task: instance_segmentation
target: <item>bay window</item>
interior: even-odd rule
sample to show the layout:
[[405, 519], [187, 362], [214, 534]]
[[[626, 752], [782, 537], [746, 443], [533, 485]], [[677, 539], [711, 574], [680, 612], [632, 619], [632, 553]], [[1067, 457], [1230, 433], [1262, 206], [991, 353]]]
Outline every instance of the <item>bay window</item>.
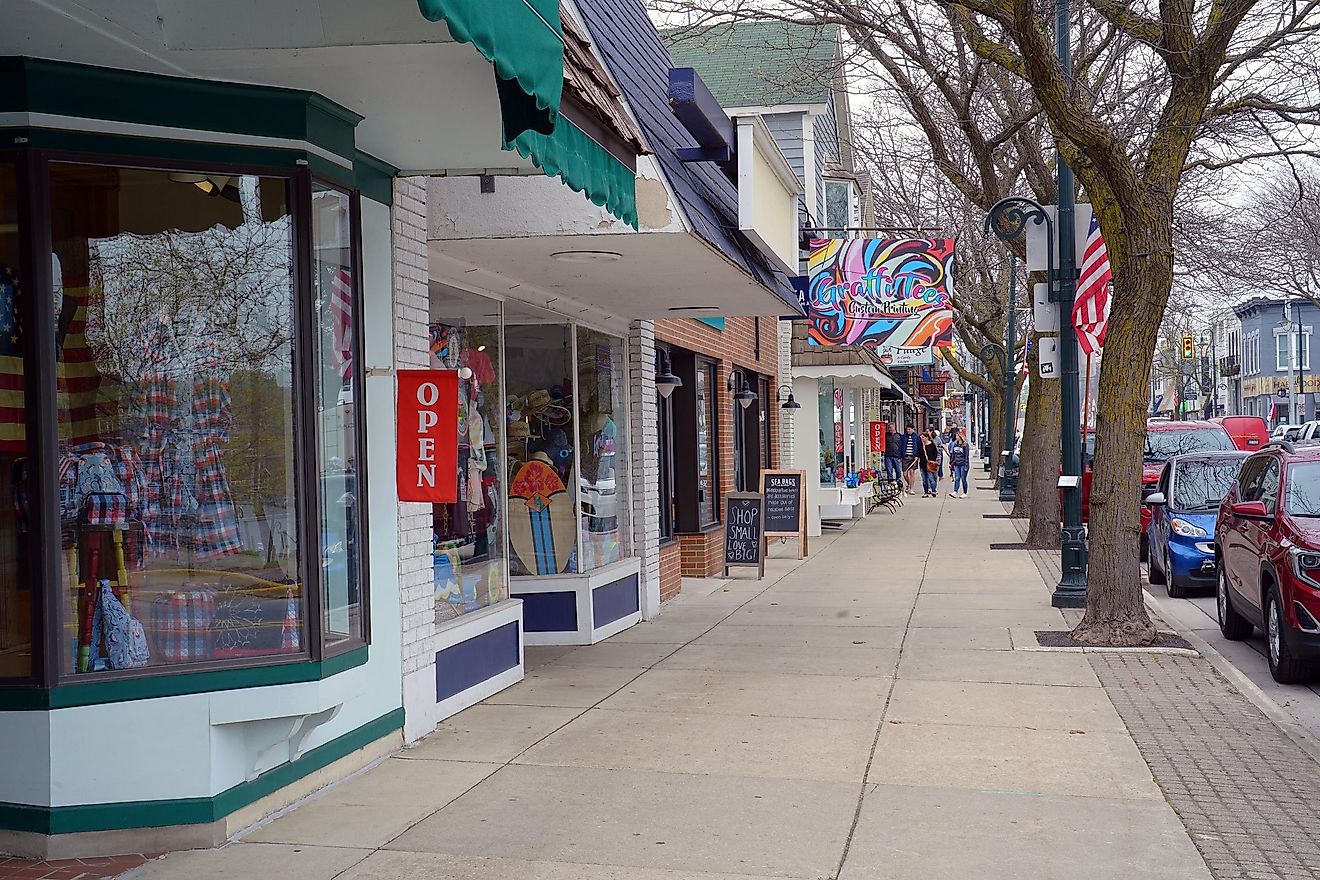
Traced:
[[[0, 486], [11, 499], [0, 524], [0, 678], [33, 675], [32, 607], [51, 609], [40, 632], [54, 645], [44, 680], [312, 659], [365, 644], [367, 613], [361, 474], [363, 434], [355, 393], [361, 386], [357, 195], [315, 180], [304, 170], [139, 163], [37, 153], [26, 165], [26, 217], [12, 168], [0, 164], [0, 323], [10, 329], [0, 349]], [[40, 217], [45, 222], [20, 239], [9, 231]], [[25, 296], [24, 278], [41, 278], [36, 296]], [[53, 348], [37, 336], [50, 327]]]

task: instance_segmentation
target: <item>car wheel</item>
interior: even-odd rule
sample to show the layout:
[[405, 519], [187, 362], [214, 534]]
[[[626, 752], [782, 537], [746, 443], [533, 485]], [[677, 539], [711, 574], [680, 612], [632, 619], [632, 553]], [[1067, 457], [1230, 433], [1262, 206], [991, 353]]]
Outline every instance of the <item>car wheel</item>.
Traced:
[[1173, 598], [1184, 598], [1188, 595], [1188, 591], [1186, 587], [1177, 583], [1175, 575], [1171, 565], [1170, 555], [1166, 544], [1163, 555], [1163, 571], [1166, 584], [1166, 591], [1169, 596]]
[[1301, 682], [1306, 678], [1307, 666], [1292, 656], [1288, 647], [1284, 632], [1286, 626], [1277, 588], [1272, 586], [1266, 601], [1266, 630], [1267, 658], [1271, 675], [1277, 683], [1292, 684]]
[[1222, 561], [1220, 562], [1216, 592], [1217, 617], [1221, 633], [1225, 639], [1232, 641], [1242, 641], [1249, 637], [1254, 629], [1253, 625], [1233, 608], [1227, 578]]
[[1166, 583], [1167, 577], [1167, 572], [1159, 569], [1153, 557], [1147, 552], [1148, 562], [1148, 576], [1149, 582], [1153, 585], [1162, 585]]

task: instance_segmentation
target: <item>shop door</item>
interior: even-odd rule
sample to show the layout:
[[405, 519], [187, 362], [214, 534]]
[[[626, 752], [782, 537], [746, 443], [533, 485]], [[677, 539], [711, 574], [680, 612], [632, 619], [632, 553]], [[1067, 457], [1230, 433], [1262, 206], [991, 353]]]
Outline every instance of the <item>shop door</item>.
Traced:
[[754, 492], [759, 490], [759, 473], [762, 466], [761, 423], [761, 407], [765, 404], [763, 399], [754, 400], [746, 409], [741, 409], [734, 415], [737, 425], [735, 433], [741, 437], [736, 459], [737, 476], [743, 487], [742, 491], [750, 491]]

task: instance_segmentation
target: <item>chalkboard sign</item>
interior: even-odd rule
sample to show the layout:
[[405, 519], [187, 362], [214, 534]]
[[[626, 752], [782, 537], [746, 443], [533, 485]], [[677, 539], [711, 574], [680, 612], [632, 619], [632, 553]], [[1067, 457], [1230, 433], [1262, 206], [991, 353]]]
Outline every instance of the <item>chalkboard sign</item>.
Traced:
[[726, 496], [724, 556], [724, 573], [727, 578], [730, 567], [739, 566], [753, 566], [758, 568], [758, 579], [764, 576], [763, 529], [765, 514], [764, 496], [756, 493], [731, 493]]
[[805, 470], [761, 470], [761, 491], [765, 499], [765, 513], [764, 534], [767, 539], [774, 537], [784, 538], [793, 537], [798, 538], [798, 558], [803, 559], [807, 553], [807, 541], [805, 491]]

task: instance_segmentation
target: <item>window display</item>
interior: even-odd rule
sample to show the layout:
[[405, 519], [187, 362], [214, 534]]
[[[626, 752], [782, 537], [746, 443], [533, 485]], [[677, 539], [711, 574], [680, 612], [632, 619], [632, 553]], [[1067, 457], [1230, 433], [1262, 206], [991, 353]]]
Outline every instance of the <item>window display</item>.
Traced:
[[355, 390], [354, 333], [357, 320], [353, 249], [353, 214], [350, 194], [314, 182], [312, 194], [312, 291], [317, 327], [314, 385], [321, 538], [322, 641], [329, 647], [365, 639], [357, 526], [359, 515], [357, 508], [358, 461]]
[[836, 467], [839, 462], [835, 450], [836, 425], [835, 390], [834, 380], [830, 378], [819, 379], [818, 386], [819, 449], [819, 478], [822, 486], [832, 486], [836, 484]]
[[715, 428], [717, 411], [716, 405], [717, 369], [713, 362], [698, 360], [696, 369], [697, 475], [699, 525], [704, 526], [718, 522], [719, 515], [718, 500], [718, 469]]
[[433, 569], [437, 621], [449, 620], [509, 598], [504, 564], [504, 527], [500, 503], [504, 492], [501, 460], [507, 411], [501, 389], [500, 303], [440, 285], [432, 285], [430, 297], [430, 367], [459, 371], [459, 410], [456, 416], [458, 436], [458, 502], [433, 505]]
[[585, 572], [621, 560], [626, 553], [628, 509], [626, 437], [626, 366], [623, 339], [580, 327], [577, 331], [579, 421], [580, 497], [582, 554], [580, 570]]
[[51, 163], [50, 188], [57, 347], [60, 514], [62, 521], [62, 673], [81, 673], [300, 653], [306, 649], [300, 542], [296, 510], [294, 343], [294, 240], [288, 180], [253, 176], [188, 173]]
[[506, 392], [508, 428], [507, 454], [510, 566], [513, 575], [548, 575], [579, 572], [576, 454], [573, 425], [574, 391], [573, 333], [569, 322], [507, 303], [505, 314]]
[[15, 167], [0, 162], [0, 500], [0, 609], [0, 679], [25, 677], [33, 674], [31, 629], [34, 592], [28, 570], [28, 534], [21, 494], [25, 492], [29, 469], [26, 434], [26, 387], [20, 319], [20, 248]]

